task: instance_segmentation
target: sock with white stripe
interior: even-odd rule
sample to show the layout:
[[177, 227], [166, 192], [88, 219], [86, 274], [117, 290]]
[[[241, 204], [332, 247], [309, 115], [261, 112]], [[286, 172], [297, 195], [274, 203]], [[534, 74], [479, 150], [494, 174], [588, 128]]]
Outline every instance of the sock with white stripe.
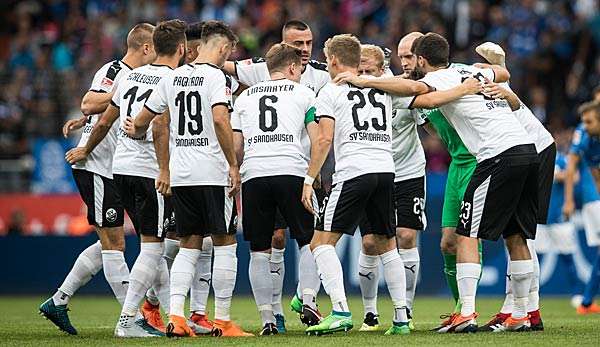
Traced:
[[142, 242], [140, 246], [140, 252], [130, 273], [129, 280], [129, 286], [122, 310], [122, 314], [130, 316], [134, 316], [138, 310], [139, 305], [146, 292], [152, 285], [157, 273], [157, 267], [162, 257], [163, 249], [163, 242]]
[[531, 312], [535, 311], [539, 309], [539, 289], [540, 267], [539, 260], [535, 249], [535, 245], [534, 240], [527, 240], [528, 247], [532, 258], [533, 266], [533, 275], [529, 291], [527, 312]]
[[380, 256], [365, 255], [361, 250], [359, 257], [358, 264], [359, 265], [358, 270], [359, 283], [365, 315], [369, 312], [378, 315], [377, 306], [377, 298], [379, 278], [379, 268]]
[[270, 254], [262, 252], [251, 252], [250, 255], [249, 274], [250, 282], [252, 290], [258, 310], [260, 314], [263, 325], [267, 323], [274, 323], [275, 321], [272, 305], [273, 293], [273, 282], [270, 271]]
[[122, 307], [123, 306], [129, 283], [129, 270], [124, 257], [124, 253], [122, 251], [114, 250], [101, 250], [104, 275], [115, 296], [115, 297]]
[[511, 280], [513, 296], [513, 303], [512, 318], [523, 318], [527, 316], [527, 308], [529, 292], [533, 275], [533, 260], [520, 260], [518, 261], [510, 261], [511, 273]]
[[316, 310], [317, 309], [316, 302], [316, 297], [320, 288], [321, 284], [315, 260], [313, 254], [310, 249], [310, 245], [306, 244], [300, 248], [299, 264], [298, 271], [299, 272], [298, 279], [297, 296], [302, 299], [303, 303]]
[[70, 297], [74, 295], [77, 290], [89, 282], [92, 277], [102, 268], [102, 250], [100, 242], [98, 241], [91, 245], [81, 252], [70, 271], [59, 288], [52, 298], [55, 305], [64, 305], [68, 304]]
[[510, 259], [508, 259], [506, 272], [505, 291], [505, 297], [500, 313], [507, 314], [511, 314], [513, 309], [513, 301], [514, 299], [512, 291], [511, 275], [511, 264]]
[[403, 262], [396, 248], [385, 253], [380, 255], [380, 258], [384, 268], [384, 276], [392, 301], [394, 308], [394, 323], [404, 323], [408, 321], [406, 308], [406, 286], [405, 273], [397, 270], [403, 268], [404, 266]]
[[212, 239], [210, 236], [203, 238], [202, 247], [198, 261], [196, 265], [196, 270], [190, 293], [190, 312], [202, 315], [206, 315], [206, 307], [210, 290], [212, 273], [211, 270], [212, 264], [213, 244]]
[[282, 292], [285, 273], [285, 269], [284, 256], [285, 248], [283, 249], [272, 248], [269, 262], [270, 266], [270, 273], [272, 280], [272, 305], [273, 313], [276, 314], [283, 315], [283, 311], [281, 302], [282, 298]]
[[226, 246], [214, 246], [214, 254], [213, 277], [212, 283], [215, 297], [215, 319], [226, 321], [230, 321], [230, 311], [232, 295], [235, 285], [237, 273], [237, 256], [236, 252], [237, 248], [237, 244], [233, 244]]
[[412, 311], [420, 267], [420, 257], [417, 247], [409, 249], [399, 249], [398, 251], [402, 260], [404, 264], [406, 284], [406, 300], [408, 308]]
[[196, 266], [200, 253], [200, 249], [185, 248], [181, 247], [173, 263], [171, 271], [171, 286], [170, 315], [185, 317], [184, 310], [185, 300], [192, 283], [194, 277]]
[[457, 281], [460, 299], [462, 305], [461, 310], [461, 316], [469, 316], [475, 312], [475, 301], [477, 286], [481, 271], [481, 265], [478, 263], [457, 263]]
[[312, 253], [313, 253], [322, 282], [323, 286], [330, 297], [332, 304], [333, 311], [337, 313], [349, 313], [349, 308], [347, 302], [343, 280], [343, 272], [341, 264], [333, 245], [320, 245], [313, 249]]

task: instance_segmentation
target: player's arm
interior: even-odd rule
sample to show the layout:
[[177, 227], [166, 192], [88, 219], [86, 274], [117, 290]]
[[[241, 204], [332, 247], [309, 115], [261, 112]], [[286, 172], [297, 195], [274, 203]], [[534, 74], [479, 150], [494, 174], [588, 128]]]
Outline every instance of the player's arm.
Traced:
[[565, 173], [564, 182], [564, 196], [563, 213], [568, 219], [573, 213], [575, 208], [574, 197], [574, 188], [577, 169], [578, 164], [581, 159], [579, 155], [575, 153], [569, 153], [567, 157], [567, 165]]
[[243, 161], [244, 153], [244, 146], [243, 133], [239, 130], [234, 130], [233, 133], [233, 143], [235, 151], [237, 162], [240, 167]]
[[485, 78], [484, 88], [484, 92], [486, 95], [495, 99], [503, 99], [507, 101], [512, 111], [518, 110], [521, 106], [521, 102], [517, 95], [512, 91], [497, 84]]
[[69, 163], [73, 164], [86, 158], [105, 137], [110, 130], [113, 124], [119, 117], [119, 109], [111, 103], [94, 126], [86, 145], [83, 147], [77, 147], [70, 150], [66, 153], [65, 158]]
[[381, 90], [388, 93], [400, 96], [413, 96], [427, 93], [431, 91], [430, 87], [423, 83], [403, 78], [398, 76], [383, 78], [365, 78], [350, 72], [344, 72], [339, 74], [334, 78], [333, 82], [337, 84], [349, 83], [359, 87], [373, 88]]
[[81, 106], [81, 112], [85, 115], [89, 115], [98, 114], [104, 112], [107, 108], [113, 96], [115, 88], [113, 88], [113, 92], [100, 92], [91, 90], [86, 93], [82, 99]]
[[493, 82], [501, 83], [504, 82], [508, 82], [510, 78], [510, 75], [509, 71], [505, 68], [499, 65], [494, 65], [483, 63], [478, 63], [473, 65], [475, 66], [475, 67], [483, 69], [490, 69], [492, 70], [494, 74], [494, 78]]
[[468, 78], [459, 85], [448, 90], [440, 91], [436, 91], [416, 96], [409, 108], [420, 108], [431, 109], [439, 107], [467, 95], [475, 94], [482, 91], [481, 83], [476, 78]]
[[235, 196], [239, 190], [240, 184], [240, 180], [239, 169], [234, 148], [233, 139], [233, 132], [230, 123], [228, 105], [219, 103], [212, 106], [213, 121], [217, 138], [226, 159], [230, 167], [231, 188], [228, 196]]
[[236, 78], [237, 78], [237, 73], [234, 61], [226, 61], [223, 66], [223, 70], [230, 75]]
[[71, 131], [77, 130], [81, 128], [85, 125], [88, 120], [88, 116], [82, 115], [82, 116], [76, 119], [71, 119], [66, 122], [65, 123], [62, 129], [63, 135], [66, 138], [70, 135]]
[[156, 180], [155, 185], [156, 188], [162, 195], [167, 196], [171, 195], [169, 162], [170, 158], [169, 145], [169, 140], [170, 132], [169, 134], [170, 115], [168, 111], [161, 116], [153, 119], [152, 124], [152, 128], [153, 142], [156, 154], [159, 170], [159, 174]]
[[155, 117], [157, 114], [152, 111], [145, 105], [138, 114], [134, 118], [128, 117], [125, 121], [123, 125], [123, 129], [129, 136], [134, 137], [138, 137], [142, 136], [146, 132], [149, 127], [150, 123]]
[[313, 184], [319, 173], [326, 159], [333, 141], [335, 121], [334, 119], [325, 116], [321, 116], [318, 127], [318, 134], [314, 143], [311, 139], [311, 157], [304, 184], [302, 202], [307, 210], [314, 214], [312, 203], [312, 198]]

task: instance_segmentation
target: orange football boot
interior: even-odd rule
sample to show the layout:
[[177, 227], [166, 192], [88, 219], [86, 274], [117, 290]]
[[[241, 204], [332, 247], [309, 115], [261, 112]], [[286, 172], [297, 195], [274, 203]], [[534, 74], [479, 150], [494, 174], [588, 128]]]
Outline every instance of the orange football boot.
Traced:
[[586, 307], [582, 305], [579, 305], [577, 309], [577, 313], [580, 315], [595, 314], [599, 314], [600, 312], [600, 305], [599, 307], [596, 303], [592, 303], [590, 306]]
[[192, 329], [188, 325], [185, 317], [174, 315], [169, 315], [169, 322], [166, 329], [166, 333], [167, 337], [195, 337], [196, 335]]
[[192, 327], [192, 328], [196, 334], [210, 334], [213, 328], [213, 323], [209, 320], [208, 319], [206, 314], [200, 314], [194, 313], [190, 316], [189, 320], [196, 326]]
[[165, 325], [162, 318], [160, 310], [159, 305], [154, 305], [147, 300], [145, 300], [141, 310], [143, 316], [147, 323], [156, 329], [164, 333], [165, 333]]
[[226, 321], [215, 319], [213, 323], [213, 329], [211, 333], [212, 336], [221, 337], [219, 336], [228, 337], [246, 337], [255, 336], [251, 333], [248, 333], [231, 321]]

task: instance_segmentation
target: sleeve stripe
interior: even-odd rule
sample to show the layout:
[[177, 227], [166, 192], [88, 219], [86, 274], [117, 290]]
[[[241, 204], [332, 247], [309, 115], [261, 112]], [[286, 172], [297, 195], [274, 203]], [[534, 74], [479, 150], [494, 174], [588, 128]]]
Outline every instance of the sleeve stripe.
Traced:
[[431, 86], [427, 83], [421, 80], [417, 81], [423, 83], [429, 88], [430, 93], [431, 92], [436, 91], [436, 88]]
[[98, 89], [91, 89], [88, 91], [99, 93], [107, 93], [107, 91]]
[[321, 115], [317, 118], [327, 118], [331, 119], [335, 121], [335, 118], [331, 116], [327, 115]]
[[427, 117], [427, 120], [426, 118], [422, 124], [419, 125], [422, 126], [423, 126], [431, 122], [430, 121]]
[[407, 108], [410, 110], [414, 109], [413, 108], [413, 104], [415, 101], [417, 96], [414, 96], [409, 104]]
[[242, 130], [240, 129], [231, 129], [235, 132], [243, 133], [242, 132]]
[[119, 104], [118, 106], [111, 98], [110, 104], [115, 107], [118, 108], [120, 108]]
[[213, 108], [217, 106], [224, 106], [228, 108], [229, 110], [229, 103], [225, 102], [218, 102], [210, 106]]
[[152, 113], [156, 115], [161, 114], [160, 112], [157, 112], [153, 110], [145, 104], [144, 103], [144, 108], [145, 108]]

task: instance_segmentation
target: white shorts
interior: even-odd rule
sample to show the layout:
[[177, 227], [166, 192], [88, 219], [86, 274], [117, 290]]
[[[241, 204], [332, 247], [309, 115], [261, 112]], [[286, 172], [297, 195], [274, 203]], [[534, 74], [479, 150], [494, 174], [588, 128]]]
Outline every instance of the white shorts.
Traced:
[[568, 222], [564, 223], [544, 225], [538, 225], [537, 233], [535, 243], [536, 250], [540, 253], [546, 253], [555, 252], [561, 254], [573, 254], [577, 249], [577, 238], [576, 229], [573, 223]]
[[596, 201], [585, 204], [582, 209], [582, 213], [583, 225], [585, 230], [586, 238], [587, 243], [589, 247], [593, 247], [600, 246], [600, 201]]

